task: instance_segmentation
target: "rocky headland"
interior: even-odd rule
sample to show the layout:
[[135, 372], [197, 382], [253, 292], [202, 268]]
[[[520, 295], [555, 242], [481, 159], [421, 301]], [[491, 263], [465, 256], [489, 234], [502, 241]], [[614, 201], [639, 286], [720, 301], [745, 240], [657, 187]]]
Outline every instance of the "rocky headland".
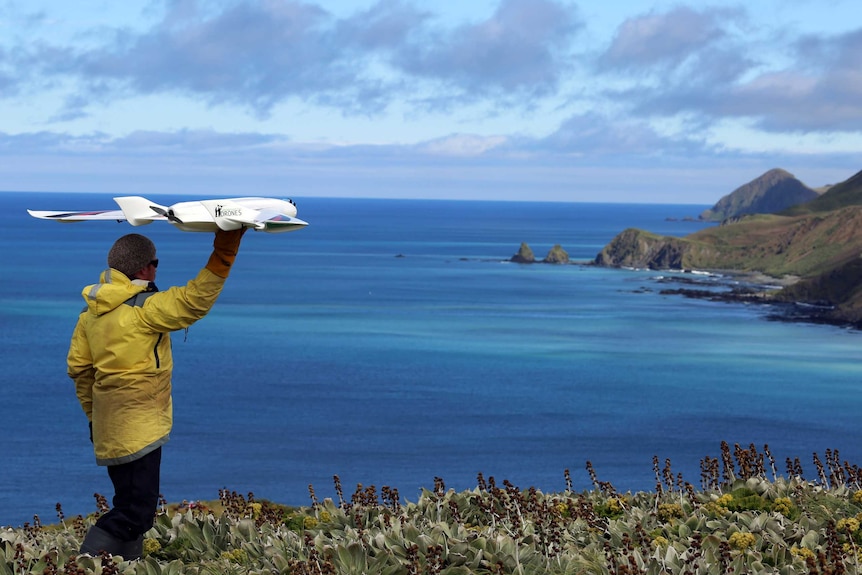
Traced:
[[[811, 200], [790, 206], [779, 213], [730, 214], [721, 224], [681, 238], [657, 235], [640, 229], [626, 229], [619, 234], [594, 258], [595, 265], [663, 270], [713, 270], [733, 279], [726, 290], [702, 289], [696, 285], [662, 291], [692, 297], [764, 303], [779, 308], [787, 319], [830, 323], [862, 328], [862, 182], [862, 171], [844, 182], [829, 187]], [[768, 181], [778, 190], [798, 190], [796, 185], [788, 185], [787, 174], [772, 170], [746, 189], [758, 189], [761, 195], [773, 196]], [[761, 281], [749, 281], [756, 276]]]

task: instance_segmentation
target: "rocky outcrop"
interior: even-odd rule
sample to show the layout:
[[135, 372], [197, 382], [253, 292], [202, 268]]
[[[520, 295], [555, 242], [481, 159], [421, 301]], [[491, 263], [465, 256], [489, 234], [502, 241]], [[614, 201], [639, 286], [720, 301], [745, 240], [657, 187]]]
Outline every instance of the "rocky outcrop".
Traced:
[[749, 214], [760, 214], [779, 213], [791, 207], [811, 201], [819, 197], [818, 193], [804, 184], [787, 171], [779, 169], [773, 169], [730, 193], [722, 198], [710, 209], [703, 212], [700, 216], [701, 220], [720, 221]]
[[526, 264], [538, 263], [561, 264], [569, 264], [569, 254], [558, 244], [554, 245], [543, 260], [536, 260], [534, 253], [527, 243], [522, 242], [518, 252], [510, 258], [511, 262]]
[[569, 263], [569, 255], [559, 244], [555, 244], [551, 249], [546, 256], [543, 261], [544, 263], [559, 264], [565, 264]]
[[602, 266], [659, 269], [682, 269], [686, 266], [687, 254], [690, 248], [687, 241], [678, 238], [661, 236], [637, 229], [630, 228], [617, 235], [595, 258], [595, 263]]
[[518, 252], [510, 258], [510, 261], [517, 263], [535, 263], [535, 258], [534, 254], [532, 250], [526, 242], [522, 242]]

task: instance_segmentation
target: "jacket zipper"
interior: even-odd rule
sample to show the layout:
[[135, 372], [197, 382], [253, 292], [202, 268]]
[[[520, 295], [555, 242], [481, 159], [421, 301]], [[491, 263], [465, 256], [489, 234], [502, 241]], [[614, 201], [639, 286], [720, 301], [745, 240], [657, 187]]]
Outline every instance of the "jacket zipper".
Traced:
[[164, 334], [160, 333], [158, 337], [157, 341], [153, 349], [154, 356], [157, 370], [160, 367], [160, 359], [158, 351], [158, 347], [162, 339]]

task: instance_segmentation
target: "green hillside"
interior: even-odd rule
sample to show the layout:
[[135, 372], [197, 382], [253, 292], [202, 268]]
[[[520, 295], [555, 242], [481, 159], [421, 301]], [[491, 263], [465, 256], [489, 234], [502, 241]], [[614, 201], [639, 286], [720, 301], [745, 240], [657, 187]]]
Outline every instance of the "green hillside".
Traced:
[[784, 213], [787, 215], [797, 215], [809, 213], [820, 213], [840, 209], [847, 206], [856, 205], [862, 205], [862, 170], [849, 179], [833, 186], [826, 192], [819, 197], [807, 203], [791, 207]]

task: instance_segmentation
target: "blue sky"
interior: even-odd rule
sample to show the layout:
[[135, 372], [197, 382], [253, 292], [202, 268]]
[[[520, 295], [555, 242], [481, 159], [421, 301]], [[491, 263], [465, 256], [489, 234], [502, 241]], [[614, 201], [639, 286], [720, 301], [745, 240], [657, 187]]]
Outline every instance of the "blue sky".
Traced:
[[529, 0], [412, 2], [405, 0], [122, 0], [0, 0], [0, 190], [167, 194], [438, 198], [710, 204], [773, 167], [785, 168], [811, 187], [842, 181], [862, 169], [862, 23], [854, 0], [761, 0], [744, 4], [623, 0], [608, 2]]

